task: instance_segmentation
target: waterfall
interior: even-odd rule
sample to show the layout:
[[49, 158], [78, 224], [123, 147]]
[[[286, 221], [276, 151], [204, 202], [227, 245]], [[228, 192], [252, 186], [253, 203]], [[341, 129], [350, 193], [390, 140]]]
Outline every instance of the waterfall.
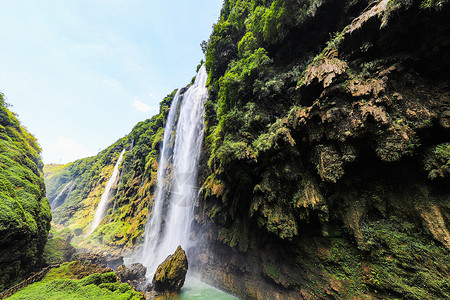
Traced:
[[119, 157], [115, 166], [112, 174], [106, 185], [100, 201], [97, 207], [95, 214], [94, 219], [91, 225], [91, 227], [87, 235], [91, 234], [101, 222], [105, 215], [112, 188], [116, 182], [119, 175], [119, 166], [123, 158], [124, 153], [126, 149], [123, 149]]
[[50, 204], [51, 204], [51, 208], [52, 210], [63, 204], [66, 200], [69, 195], [72, 191], [74, 186], [73, 183], [73, 181], [70, 181], [70, 182], [66, 184], [58, 195], [54, 198]]
[[[117, 197], [122, 181], [124, 170], [124, 168], [123, 167], [120, 173], [119, 181], [117, 187], [116, 193], [114, 197], [114, 202], [111, 214], [111, 217], [114, 213], [117, 201]], [[129, 150], [131, 154], [134, 146], [134, 139], [133, 139]], [[133, 159], [134, 161], [134, 157], [133, 155]], [[112, 220], [111, 218], [110, 223]]]
[[164, 185], [164, 180], [167, 174], [167, 168], [169, 164], [169, 159], [172, 153], [172, 150], [169, 145], [173, 134], [175, 117], [180, 96], [180, 90], [178, 90], [172, 102], [169, 112], [164, 132], [162, 148], [160, 151], [160, 159], [158, 167], [156, 195], [154, 199], [152, 215], [146, 225], [145, 232], [145, 238], [143, 252], [143, 260], [145, 265], [149, 266], [151, 262], [148, 256], [145, 255], [148, 253], [155, 253], [159, 240], [162, 220], [164, 199], [168, 188]]
[[[189, 87], [182, 97], [181, 105], [176, 128], [175, 142], [172, 155], [170, 145], [171, 138], [174, 133], [175, 126], [174, 122], [180, 96], [178, 92], [171, 105], [164, 133], [163, 143], [157, 177], [157, 186], [152, 215], [146, 226], [142, 261], [147, 268], [149, 273], [154, 272], [159, 264], [180, 245], [185, 249], [189, 248], [189, 238], [194, 212], [194, 206], [197, 196], [197, 168], [203, 139], [204, 127], [204, 104], [207, 97], [206, 81], [207, 77], [206, 69], [203, 65], [197, 74], [194, 84]], [[166, 180], [170, 170], [169, 165], [171, 161], [173, 165], [170, 180]]]

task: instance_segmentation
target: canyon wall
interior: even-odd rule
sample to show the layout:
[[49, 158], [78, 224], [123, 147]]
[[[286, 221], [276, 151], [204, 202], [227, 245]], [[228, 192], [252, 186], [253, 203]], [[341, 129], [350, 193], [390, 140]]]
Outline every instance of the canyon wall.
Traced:
[[43, 165], [40, 156], [41, 150], [35, 138], [20, 123], [16, 114], [12, 113], [3, 96], [0, 92], [0, 270], [0, 291], [24, 279], [32, 271], [43, 264], [42, 254], [50, 227], [51, 214], [48, 200], [45, 196], [45, 189], [42, 169]]

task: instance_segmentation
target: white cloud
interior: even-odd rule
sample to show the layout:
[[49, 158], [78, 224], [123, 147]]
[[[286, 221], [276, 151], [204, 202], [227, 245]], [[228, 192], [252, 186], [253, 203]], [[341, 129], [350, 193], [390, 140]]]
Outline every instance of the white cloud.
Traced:
[[149, 97], [153, 97], [154, 95], [151, 93], [148, 94]]
[[145, 112], [153, 111], [157, 111], [157, 108], [155, 107], [150, 106], [144, 103], [139, 100], [134, 100], [133, 106], [140, 111]]

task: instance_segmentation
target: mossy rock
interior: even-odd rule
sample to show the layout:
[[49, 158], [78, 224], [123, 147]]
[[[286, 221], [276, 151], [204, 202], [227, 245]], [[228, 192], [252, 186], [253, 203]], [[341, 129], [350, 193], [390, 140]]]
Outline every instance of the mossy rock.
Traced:
[[174, 254], [168, 256], [164, 262], [159, 265], [153, 278], [152, 282], [155, 290], [160, 292], [167, 291], [179, 291], [184, 284], [185, 278], [188, 268], [188, 263], [185, 251], [179, 245]]
[[70, 261], [72, 257], [76, 250], [70, 243], [63, 239], [58, 237], [56, 238], [52, 238], [48, 240], [45, 247], [43, 256], [47, 264], [62, 263], [60, 262]]
[[43, 165], [39, 154], [41, 150], [36, 140], [20, 123], [16, 115], [8, 109], [9, 105], [4, 100], [3, 94], [0, 93], [0, 271], [0, 291], [21, 281], [42, 263], [42, 255], [50, 227], [51, 214], [48, 200], [46, 199], [42, 169]]

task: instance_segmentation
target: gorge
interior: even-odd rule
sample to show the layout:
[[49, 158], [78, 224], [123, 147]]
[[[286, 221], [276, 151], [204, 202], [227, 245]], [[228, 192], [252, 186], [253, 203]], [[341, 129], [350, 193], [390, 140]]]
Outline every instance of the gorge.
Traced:
[[[1, 147], [0, 174], [2, 214], [0, 228], [3, 233], [0, 263], [8, 273], [0, 278], [1, 289], [12, 285], [33, 271], [31, 266], [43, 266], [42, 256], [52, 214], [53, 235], [87, 251], [120, 255], [147, 267], [147, 277], [151, 276], [159, 264], [180, 245], [186, 250], [190, 270], [204, 282], [244, 299], [450, 299], [450, 236], [448, 224], [450, 216], [450, 8], [447, 1], [413, 1], [379, 0], [375, 1], [301, 0], [225, 0], [218, 20], [208, 41], [201, 44], [206, 58], [198, 65], [196, 77], [185, 87], [174, 91], [161, 101], [158, 114], [136, 125], [130, 133], [96, 155], [64, 165], [47, 165], [43, 168], [37, 143], [8, 110], [2, 98], [0, 120]], [[27, 254], [20, 251], [24, 244], [33, 245]]]

